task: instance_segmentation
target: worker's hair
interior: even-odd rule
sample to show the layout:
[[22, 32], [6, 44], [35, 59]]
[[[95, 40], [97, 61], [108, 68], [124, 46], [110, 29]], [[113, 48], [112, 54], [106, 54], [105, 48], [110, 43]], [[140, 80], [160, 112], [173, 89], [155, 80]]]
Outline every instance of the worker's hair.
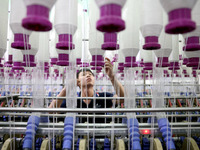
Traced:
[[77, 80], [78, 78], [80, 73], [82, 72], [86, 72], [87, 71], [91, 72], [94, 77], [94, 73], [90, 70], [92, 69], [86, 68], [82, 68], [78, 70], [76, 76]]

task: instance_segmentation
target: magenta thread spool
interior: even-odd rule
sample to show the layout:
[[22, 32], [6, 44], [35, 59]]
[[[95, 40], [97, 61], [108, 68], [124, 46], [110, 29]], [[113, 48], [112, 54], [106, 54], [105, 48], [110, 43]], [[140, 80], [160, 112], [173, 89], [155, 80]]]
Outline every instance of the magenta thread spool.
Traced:
[[73, 35], [64, 34], [60, 34], [59, 37], [59, 41], [56, 45], [57, 50], [58, 49], [65, 50], [75, 49], [75, 44], [74, 46], [72, 39], [73, 41], [72, 36]]
[[169, 67], [170, 63], [169, 65], [168, 57], [158, 57], [157, 60], [156, 67]]
[[96, 26], [97, 30], [98, 30], [102, 32], [119, 32], [125, 29], [125, 23], [121, 16], [121, 14], [122, 8], [126, 1], [127, 0], [116, 0], [113, 4], [113, 1], [107, 0], [96, 0], [97, 5], [99, 6], [100, 12], [100, 19], [97, 21]]
[[37, 1], [32, 0], [26, 1], [28, 0], [24, 0], [24, 2], [26, 5], [26, 7], [27, 11], [26, 16], [22, 21], [22, 26], [27, 29], [29, 30], [36, 31], [50, 31], [52, 28], [52, 24], [49, 20], [49, 14], [52, 7], [56, 1], [56, 0]]
[[119, 49], [119, 44], [117, 44], [117, 33], [104, 33], [104, 43], [102, 45], [102, 49], [105, 50], [115, 50]]
[[124, 67], [132, 68], [133, 67], [137, 67], [138, 65], [136, 61], [136, 57], [132, 56], [128, 57], [125, 57], [125, 60]]
[[145, 44], [143, 45], [143, 49], [146, 50], [156, 50], [161, 48], [161, 46], [158, 42], [158, 37], [156, 36], [149, 36], [145, 37]]
[[196, 25], [194, 21], [192, 21], [191, 16], [192, 9], [194, 6], [196, 2], [196, 0], [175, 1], [173, 0], [160, 0], [161, 4], [165, 10], [168, 14], [168, 23], [165, 28], [165, 32], [171, 34], [180, 34], [187, 33], [193, 31], [196, 27]]
[[180, 69], [179, 62], [170, 62], [170, 65], [169, 70], [179, 70]]
[[56, 63], [58, 66], [69, 66], [69, 54], [61, 53], [59, 54], [58, 55], [58, 59]]
[[56, 64], [58, 60], [58, 58], [51, 58], [51, 65], [56, 65]]
[[24, 67], [35, 67], [36, 66], [35, 59], [35, 55], [29, 55], [25, 54], [24, 56], [23, 54], [23, 63], [22, 63]]

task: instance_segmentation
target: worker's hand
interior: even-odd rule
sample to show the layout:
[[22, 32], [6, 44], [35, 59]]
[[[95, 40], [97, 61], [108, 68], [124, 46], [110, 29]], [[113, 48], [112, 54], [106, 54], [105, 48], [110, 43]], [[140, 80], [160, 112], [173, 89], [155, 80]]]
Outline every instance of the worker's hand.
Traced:
[[110, 59], [109, 58], [105, 58], [105, 71], [108, 76], [109, 76], [110, 80], [113, 80], [114, 79], [113, 66], [111, 63]]

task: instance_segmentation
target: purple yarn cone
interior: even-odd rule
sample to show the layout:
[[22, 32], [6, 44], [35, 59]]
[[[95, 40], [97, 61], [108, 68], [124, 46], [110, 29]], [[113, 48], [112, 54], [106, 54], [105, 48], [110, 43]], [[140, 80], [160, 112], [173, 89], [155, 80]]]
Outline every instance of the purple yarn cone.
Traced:
[[179, 70], [180, 69], [179, 64], [179, 62], [170, 62], [170, 65], [169, 70]]
[[68, 34], [60, 34], [59, 37], [59, 41], [56, 45], [57, 50], [58, 49], [65, 50], [71, 50], [75, 48], [75, 45], [73, 43], [73, 36]]
[[191, 20], [191, 9], [187, 8], [179, 8], [181, 9], [176, 9], [169, 12], [168, 15], [169, 19], [169, 23], [167, 24], [165, 28], [165, 32], [169, 34], [181, 34], [190, 32], [194, 30], [195, 30], [196, 26], [195, 22]]
[[89, 64], [92, 66], [104, 66], [104, 59], [102, 55], [93, 55], [92, 58], [92, 62]]
[[125, 23], [122, 19], [121, 16], [121, 6], [116, 4], [109, 4], [101, 6], [100, 11], [100, 18], [97, 22], [96, 26], [97, 30], [101, 31], [102, 32], [119, 32], [125, 29]]
[[22, 34], [18, 33], [19, 34], [14, 34], [14, 41], [11, 45], [12, 48], [24, 50], [27, 49], [31, 49], [31, 45], [29, 43], [29, 35]]
[[153, 63], [149, 62], [151, 63], [144, 63], [144, 70], [153, 70]]
[[186, 45], [183, 47], [183, 51], [195, 51], [200, 50], [199, 37], [197, 36], [193, 37], [190, 37], [186, 39], [185, 40]]
[[134, 56], [128, 56], [130, 57], [125, 57], [125, 60], [124, 67], [130, 67], [128, 68], [133, 67], [131, 68], [136, 67], [138, 66], [138, 65], [136, 61], [136, 57]]
[[198, 67], [199, 65], [199, 57], [195, 57], [191, 58], [188, 58], [188, 62], [186, 66], [189, 67]]
[[158, 57], [156, 65], [156, 67], [169, 67], [169, 65], [170, 65], [168, 61], [168, 57]]
[[104, 33], [104, 43], [102, 45], [102, 49], [105, 50], [115, 50], [119, 49], [119, 44], [117, 44], [117, 33]]
[[46, 6], [34, 5], [30, 5], [28, 6], [27, 7], [27, 14], [26, 19], [25, 17], [22, 21], [22, 26], [27, 29], [29, 30], [36, 31], [50, 31], [52, 29], [52, 25], [50, 21], [49, 20], [49, 8], [45, 7]]
[[158, 37], [156, 36], [149, 36], [145, 37], [145, 44], [143, 45], [143, 49], [148, 50], [156, 50], [161, 48], [161, 46], [158, 42]]
[[13, 65], [12, 69], [15, 70], [23, 70], [24, 69], [23, 66], [22, 62], [14, 62]]
[[56, 64], [59, 66], [69, 66], [69, 54], [59, 54], [58, 56], [58, 60]]
[[51, 58], [51, 65], [56, 65], [58, 58]]
[[23, 58], [23, 64], [22, 62], [23, 66], [28, 67], [35, 67], [36, 65], [35, 61], [34, 63], [35, 59], [35, 56], [33, 55], [24, 55]]

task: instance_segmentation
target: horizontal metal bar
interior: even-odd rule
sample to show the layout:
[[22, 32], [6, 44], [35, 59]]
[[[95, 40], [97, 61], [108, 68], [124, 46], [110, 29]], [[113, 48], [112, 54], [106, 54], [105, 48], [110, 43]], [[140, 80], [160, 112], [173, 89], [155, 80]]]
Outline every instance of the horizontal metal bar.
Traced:
[[111, 108], [101, 109], [81, 108], [74, 108], [76, 109], [68, 108], [20, 108], [10, 107], [6, 108], [4, 107], [0, 107], [0, 112], [39, 112], [64, 113], [70, 112], [73, 113], [98, 113], [115, 112], [124, 112], [128, 113], [135, 112], [179, 112], [196, 111], [200, 111], [200, 107], [192, 107], [170, 108], [131, 108], [133, 109], [127, 108]]
[[[57, 96], [48, 97], [44, 96], [45, 99], [55, 99], [59, 100], [62, 99], [60, 100], [71, 98], [84, 99], [88, 98], [86, 99], [133, 99], [134, 98], [133, 97], [55, 97]], [[187, 99], [196, 98], [200, 98], [200, 94], [195, 95], [197, 96], [176, 96], [164, 97], [164, 99]], [[19, 94], [12, 94], [14, 95], [4, 96], [0, 96], [0, 99], [4, 99], [8, 98], [17, 97], [19, 99], [33, 99], [33, 96], [19, 96]], [[141, 97], [135, 96], [137, 97], [134, 97], [136, 99], [152, 99], [152, 96], [147, 96]]]
[[[4, 84], [0, 84], [1, 85], [30, 85], [34, 86], [36, 84], [30, 83], [2, 83]], [[56, 84], [52, 83], [48, 83], [50, 84], [41, 84], [44, 85], [52, 85], [53, 86], [58, 85], [63, 86], [65, 84], [60, 84], [54, 83]]]
[[[164, 86], [200, 86], [200, 84], [164, 84]], [[32, 86], [35, 84], [23, 83], [18, 83], [14, 84], [16, 83], [12, 84], [14, 83], [6, 84], [8, 83], [2, 83], [4, 84], [0, 84], [1, 85], [32, 85]], [[134, 84], [132, 85], [139, 86], [158, 86], [155, 84]], [[48, 84], [44, 84], [42, 85], [47, 85], [50, 86], [48, 85], [56, 86], [54, 85], [60, 86], [64, 86], [65, 84], [50, 83]], [[113, 86], [113, 85], [108, 83], [102, 84], [98, 84], [98, 83], [93, 86]], [[124, 85], [123, 83], [122, 85]]]
[[[55, 99], [59, 100], [70, 99], [78, 98], [76, 99], [99, 99], [103, 100], [108, 99], [117, 99], [115, 100], [120, 99], [133, 99], [133, 97], [44, 97], [46, 99]], [[200, 98], [200, 96], [171, 96], [169, 97], [164, 97], [164, 99], [187, 99], [196, 98]], [[148, 96], [144, 97], [134, 97], [136, 99], [146, 99], [144, 100], [148, 99], [152, 99], [154, 97]], [[22, 99], [33, 99], [33, 97], [31, 96], [20, 96], [17, 98]]]
[[[92, 135], [95, 131], [95, 136], [103, 136], [112, 134], [114, 131], [114, 135], [122, 135], [127, 136], [128, 134], [127, 128], [104, 128], [103, 130], [99, 128], [91, 128], [86, 130], [85, 128], [83, 129], [75, 129], [75, 135], [83, 135], [90, 134]], [[64, 131], [64, 129], [62, 128], [43, 128], [39, 127], [36, 134], [40, 135], [49, 134], [53, 134], [53, 133], [57, 135], [62, 135]], [[189, 131], [187, 127], [177, 128], [172, 128], [171, 127], [173, 135], [174, 134], [187, 134], [188, 130], [191, 134], [196, 134], [200, 133], [200, 127], [194, 127], [191, 129]], [[13, 132], [11, 133], [20, 134], [18, 133], [24, 134], [26, 131], [26, 127], [16, 127], [12, 128], [8, 127], [0, 127], [0, 133], [8, 133]], [[151, 133], [153, 130], [155, 135], [159, 135], [161, 134], [157, 128], [143, 128], [146, 129], [151, 130]]]
[[[75, 126], [75, 128], [94, 128], [92, 127], [101, 128], [127, 128], [127, 124], [117, 123], [85, 123], [77, 123]], [[180, 127], [181, 130], [182, 128], [183, 127], [200, 127], [200, 123], [198, 122], [171, 122], [170, 125], [172, 127]], [[0, 122], [1, 127], [5, 126], [16, 127], [25, 127], [27, 126], [27, 122]], [[52, 127], [56, 128], [57, 127], [63, 128], [64, 127], [64, 123], [54, 123], [50, 122], [52, 123], [41, 123], [40, 122], [39, 127], [43, 127], [47, 128]], [[151, 129], [151, 123], [139, 123], [139, 128], [147, 128]], [[154, 127], [158, 127], [157, 122], [156, 124], [155, 122]]]
[[[95, 118], [113, 118], [111, 117], [118, 118], [125, 118], [128, 116], [126, 115], [121, 115], [123, 114], [115, 115], [116, 114], [110, 115], [90, 115], [83, 114], [81, 115], [76, 115], [76, 117], [85, 118], [87, 117], [92, 118], [95, 116]], [[12, 113], [2, 112], [1, 114], [0, 112], [0, 116], [30, 116], [33, 114], [31, 113]], [[181, 115], [173, 114], [169, 114], [171, 115], [166, 114], [167, 117], [182, 117], [180, 118], [185, 117], [191, 116], [194, 117], [200, 117], [200, 114], [179, 114]], [[41, 114], [41, 116], [54, 117], [59, 117], [63, 118], [66, 117], [66, 114]], [[155, 117], [155, 115], [151, 115], [147, 114], [145, 115], [136, 115], [136, 118], [144, 118]]]
[[20, 95], [18, 94], [13, 94], [15, 95], [5, 96], [0, 96], [0, 99], [4, 99], [8, 98], [17, 97]]

